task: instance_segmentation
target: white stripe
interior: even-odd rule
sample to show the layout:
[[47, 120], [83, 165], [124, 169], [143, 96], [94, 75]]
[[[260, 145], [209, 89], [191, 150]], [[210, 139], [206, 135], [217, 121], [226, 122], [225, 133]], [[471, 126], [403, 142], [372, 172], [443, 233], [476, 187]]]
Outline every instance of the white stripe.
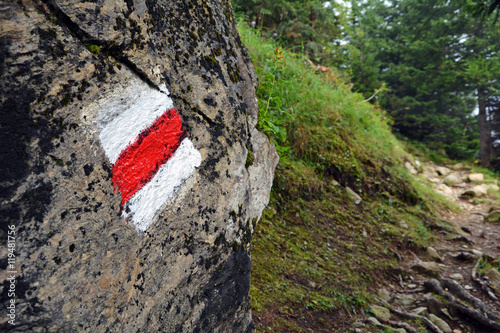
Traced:
[[124, 211], [123, 216], [132, 220], [138, 232], [144, 232], [150, 225], [156, 213], [161, 207], [172, 199], [180, 186], [182, 185], [201, 163], [201, 155], [188, 138], [185, 138], [172, 157], [160, 168], [151, 181], [133, 195], [126, 205], [129, 210], [129, 214]]
[[139, 134], [146, 129], [160, 116], [166, 111], [173, 108], [173, 102], [168, 95], [168, 91], [164, 85], [160, 88], [162, 92], [155, 90], [144, 84], [132, 87], [131, 91], [127, 91], [127, 95], [104, 106], [104, 111], [100, 121], [102, 128], [99, 137], [106, 154], [112, 164], [116, 162], [122, 150], [132, 143]]

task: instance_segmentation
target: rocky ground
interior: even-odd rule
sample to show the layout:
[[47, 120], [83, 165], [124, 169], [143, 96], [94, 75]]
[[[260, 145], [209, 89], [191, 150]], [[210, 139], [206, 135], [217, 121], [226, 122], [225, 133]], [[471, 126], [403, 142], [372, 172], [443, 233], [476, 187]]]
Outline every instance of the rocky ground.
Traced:
[[356, 332], [434, 332], [457, 333], [473, 332], [478, 333], [500, 332], [500, 209], [497, 205], [498, 199], [494, 194], [499, 190], [496, 181], [486, 181], [483, 174], [473, 173], [461, 164], [445, 167], [431, 164], [421, 165], [412, 165], [408, 162], [407, 167], [412, 173], [429, 181], [437, 192], [441, 193], [460, 207], [460, 212], [442, 212], [442, 225], [433, 227], [437, 237], [432, 246], [418, 253], [399, 253], [393, 250], [400, 263], [399, 267], [395, 267], [392, 282], [386, 287], [378, 290], [379, 298], [378, 303], [371, 306], [373, 317], [354, 323]]

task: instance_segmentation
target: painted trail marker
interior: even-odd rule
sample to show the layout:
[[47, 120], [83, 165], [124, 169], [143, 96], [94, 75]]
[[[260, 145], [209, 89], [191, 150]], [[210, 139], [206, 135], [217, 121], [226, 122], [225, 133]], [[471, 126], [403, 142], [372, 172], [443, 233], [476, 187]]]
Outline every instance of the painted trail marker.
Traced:
[[168, 91], [165, 86], [161, 86], [161, 91], [157, 91], [144, 84], [134, 87], [126, 98], [120, 98], [107, 103], [100, 121], [102, 128], [99, 137], [106, 154], [113, 166], [112, 173], [113, 185], [117, 188], [121, 195], [122, 216], [131, 219], [138, 232], [144, 232], [150, 225], [157, 211], [172, 199], [179, 188], [190, 176], [201, 163], [201, 155], [187, 136], [182, 127], [182, 120], [168, 95]]

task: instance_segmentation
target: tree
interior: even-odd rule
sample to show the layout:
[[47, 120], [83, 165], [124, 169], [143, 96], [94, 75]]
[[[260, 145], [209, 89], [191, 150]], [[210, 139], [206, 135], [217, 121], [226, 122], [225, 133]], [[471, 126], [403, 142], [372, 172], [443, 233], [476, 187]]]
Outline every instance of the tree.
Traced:
[[[444, 149], [449, 156], [455, 158], [465, 158], [473, 155], [477, 147], [477, 133], [473, 131], [475, 120], [471, 115], [475, 103], [472, 98], [473, 88], [464, 80], [457, 80], [457, 73], [461, 72], [461, 55], [464, 51], [462, 37], [465, 33], [464, 19], [460, 14], [460, 5], [439, 0], [431, 2], [415, 0], [397, 1], [372, 0], [367, 3], [359, 13], [359, 29], [365, 33], [354, 38], [357, 45], [369, 45], [373, 64], [376, 69], [377, 76], [366, 76], [367, 71], [353, 71], [353, 82], [357, 83], [359, 89], [372, 88], [377, 81], [386, 83], [389, 90], [379, 101], [393, 118], [395, 131], [411, 139], [424, 142], [434, 149]], [[369, 84], [364, 83], [367, 79], [371, 80]], [[369, 63], [363, 66], [369, 69]]]
[[334, 41], [341, 37], [344, 18], [342, 8], [336, 4], [325, 6], [325, 1], [319, 0], [233, 0], [234, 12], [244, 15], [258, 27], [262, 29], [268, 37], [278, 41], [281, 45], [295, 52], [301, 52], [307, 54], [313, 61], [327, 65], [338, 65], [341, 61], [339, 57], [341, 53], [336, 51]]
[[476, 17], [481, 17], [485, 18], [495, 13], [495, 17], [494, 19], [496, 23], [500, 14], [500, 0], [489, 0], [491, 1], [479, 0], [475, 1], [467, 0], [465, 6], [466, 10], [472, 13]]

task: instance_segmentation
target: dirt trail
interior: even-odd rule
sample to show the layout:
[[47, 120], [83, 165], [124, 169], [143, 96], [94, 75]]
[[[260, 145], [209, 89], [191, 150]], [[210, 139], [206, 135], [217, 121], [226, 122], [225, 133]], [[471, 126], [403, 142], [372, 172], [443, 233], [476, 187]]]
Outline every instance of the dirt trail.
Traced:
[[[437, 237], [429, 250], [417, 253], [395, 254], [400, 257], [400, 266], [395, 269], [394, 277], [389, 286], [379, 290], [380, 301], [378, 305], [391, 310], [389, 316], [383, 317], [381, 313], [374, 313], [378, 322], [369, 323], [372, 328], [389, 331], [388, 326], [398, 329], [397, 332], [412, 332], [412, 327], [405, 327], [405, 315], [419, 315], [422, 323], [428, 321], [424, 328], [429, 332], [463, 333], [468, 332], [481, 333], [500, 332], [500, 313], [500, 289], [495, 291], [489, 273], [484, 276], [478, 266], [486, 260], [499, 264], [500, 260], [500, 221], [493, 223], [485, 222], [485, 217], [493, 210], [500, 209], [497, 198], [491, 192], [499, 190], [496, 181], [481, 180], [482, 175], [472, 175], [470, 171], [459, 165], [448, 168], [432, 164], [425, 164], [418, 169], [407, 166], [411, 172], [430, 181], [436, 191], [444, 195], [461, 208], [460, 212], [442, 212], [442, 226], [435, 226], [434, 231]], [[477, 298], [477, 302], [473, 300], [470, 296]]]

